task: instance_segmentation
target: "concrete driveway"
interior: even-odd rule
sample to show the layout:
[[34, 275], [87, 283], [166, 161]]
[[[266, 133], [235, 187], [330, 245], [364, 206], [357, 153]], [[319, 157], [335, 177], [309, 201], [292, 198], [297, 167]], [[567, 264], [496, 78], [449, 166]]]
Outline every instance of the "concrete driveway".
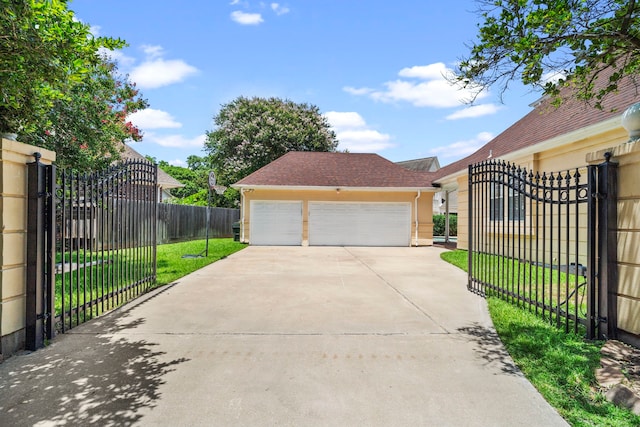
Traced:
[[466, 291], [466, 274], [440, 260], [438, 248], [386, 248], [250, 247], [122, 308], [59, 337], [47, 349], [9, 359], [0, 365], [0, 425], [17, 425], [272, 426], [521, 426], [566, 424], [519, 373], [493, 331], [484, 300]]

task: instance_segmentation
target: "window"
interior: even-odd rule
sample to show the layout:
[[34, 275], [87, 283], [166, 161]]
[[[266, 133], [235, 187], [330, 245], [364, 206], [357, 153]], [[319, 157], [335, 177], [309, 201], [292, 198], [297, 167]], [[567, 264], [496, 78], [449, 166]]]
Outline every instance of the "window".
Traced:
[[508, 205], [508, 219], [515, 221], [520, 221], [524, 220], [525, 212], [525, 202], [524, 195], [519, 192], [516, 192], [512, 189], [509, 190]]
[[[504, 184], [497, 182], [493, 182], [490, 188], [490, 221], [503, 221], [505, 218]], [[511, 185], [508, 187], [507, 208], [507, 219], [511, 221], [521, 221], [525, 219], [525, 196], [521, 192], [513, 189]], [[513, 182], [511, 178], [509, 182]]]
[[504, 207], [503, 186], [499, 182], [495, 182], [491, 184], [490, 199], [490, 221], [502, 221], [504, 218]]

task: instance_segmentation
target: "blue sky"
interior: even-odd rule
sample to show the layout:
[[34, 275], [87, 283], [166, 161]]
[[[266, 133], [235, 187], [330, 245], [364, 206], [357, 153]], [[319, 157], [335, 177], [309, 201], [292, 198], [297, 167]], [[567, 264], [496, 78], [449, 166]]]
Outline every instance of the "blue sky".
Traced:
[[276, 97], [316, 105], [328, 118], [340, 140], [339, 148], [355, 152], [375, 152], [395, 162], [436, 155], [443, 166], [471, 153], [530, 111], [529, 105], [538, 98], [538, 94], [517, 84], [500, 99], [498, 88], [482, 93], [472, 108], [460, 101], [469, 95], [449, 85], [443, 78], [468, 51], [467, 45], [475, 39], [478, 20], [475, 1], [375, 0], [295, 0], [272, 2], [229, 0], [192, 0], [185, 2], [170, 0], [72, 0], [69, 6], [80, 20], [92, 26], [95, 34], [123, 38], [130, 46], [115, 54], [121, 70], [137, 83], [151, 107], [130, 117], [144, 132], [144, 141], [132, 145], [138, 152], [182, 166], [189, 155], [205, 155], [202, 149], [206, 131], [213, 129], [213, 118], [223, 105], [240, 96]]

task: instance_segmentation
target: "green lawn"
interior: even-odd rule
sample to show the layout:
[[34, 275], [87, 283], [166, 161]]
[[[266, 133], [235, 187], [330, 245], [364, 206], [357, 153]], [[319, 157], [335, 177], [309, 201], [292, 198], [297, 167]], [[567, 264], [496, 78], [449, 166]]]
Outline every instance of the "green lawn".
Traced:
[[[515, 303], [519, 299], [525, 305], [531, 305], [531, 309], [538, 312], [544, 306], [545, 315], [559, 324], [564, 323], [568, 330], [570, 324], [572, 329], [580, 330], [584, 327], [566, 319], [563, 313], [567, 312], [571, 315], [585, 319], [587, 311], [586, 288], [586, 278], [554, 269], [541, 267], [502, 256], [486, 254], [474, 254], [473, 265], [475, 279], [487, 284], [485, 288], [487, 292]], [[452, 251], [442, 254], [443, 259], [467, 271], [468, 251]], [[560, 310], [556, 311], [557, 306]]]
[[[600, 364], [600, 349], [604, 343], [593, 341], [585, 341], [580, 335], [565, 332], [529, 310], [525, 310], [496, 297], [488, 297], [489, 311], [497, 333], [517, 365], [529, 380], [549, 403], [573, 426], [640, 426], [640, 417], [633, 415], [630, 411], [619, 408], [606, 401], [602, 393], [598, 391], [594, 374], [595, 370]], [[442, 253], [442, 259], [467, 271], [467, 251], [457, 250]]]
[[[208, 257], [183, 258], [183, 255], [201, 254], [205, 248], [205, 240], [175, 243], [157, 246], [157, 260], [156, 281], [139, 283], [141, 277], [150, 277], [152, 273], [151, 248], [124, 249], [117, 252], [80, 250], [65, 254], [65, 261], [72, 260], [88, 266], [63, 274], [56, 274], [55, 304], [56, 314], [61, 315], [63, 300], [67, 314], [76, 307], [81, 307], [65, 320], [65, 324], [69, 327], [90, 319], [116, 307], [142, 293], [156, 287], [170, 283], [213, 262], [217, 261], [242, 249], [246, 246], [231, 239], [210, 239]], [[62, 258], [58, 253], [57, 262], [61, 262]], [[126, 291], [119, 293], [122, 289], [128, 287]]]
[[161, 245], [157, 246], [157, 275], [156, 286], [170, 283], [184, 276], [205, 266], [228, 256], [246, 247], [246, 244], [236, 242], [230, 239], [209, 239], [209, 247], [208, 256], [200, 258], [183, 258], [184, 255], [192, 255], [201, 253], [205, 248], [205, 241], [202, 240]]

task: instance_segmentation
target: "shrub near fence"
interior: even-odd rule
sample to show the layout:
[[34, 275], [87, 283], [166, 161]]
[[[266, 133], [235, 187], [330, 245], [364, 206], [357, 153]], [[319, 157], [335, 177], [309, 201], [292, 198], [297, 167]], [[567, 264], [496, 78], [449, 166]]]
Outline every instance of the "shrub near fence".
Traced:
[[[433, 234], [435, 236], [445, 236], [445, 227], [446, 215], [442, 214], [438, 214], [433, 216], [433, 221], [434, 225]], [[453, 214], [449, 214], [449, 236], [457, 236], [457, 215]]]
[[[202, 206], [196, 206], [169, 204], [158, 204], [157, 242], [160, 244], [201, 239], [206, 238], [206, 218], [207, 208]], [[209, 238], [227, 238], [233, 236], [232, 224], [240, 219], [240, 211], [237, 209], [223, 208], [209, 208], [210, 215]]]

